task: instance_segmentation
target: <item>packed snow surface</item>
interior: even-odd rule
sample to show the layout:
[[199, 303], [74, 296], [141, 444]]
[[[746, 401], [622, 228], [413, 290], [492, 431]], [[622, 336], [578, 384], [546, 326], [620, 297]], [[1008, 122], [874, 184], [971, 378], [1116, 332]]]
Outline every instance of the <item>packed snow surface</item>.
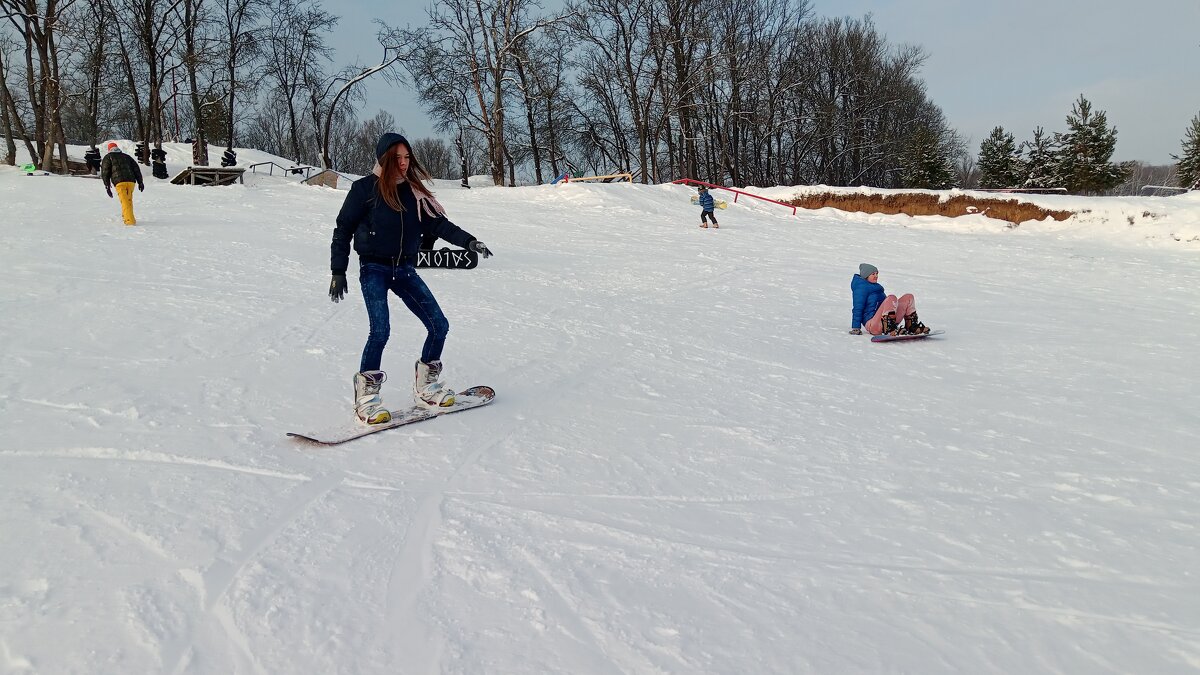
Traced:
[[[1200, 220], [1198, 197], [1086, 201], [1094, 216], [1116, 209], [1165, 213], [1130, 225], [1121, 211], [1106, 225], [1026, 223], [1014, 229], [981, 216], [957, 219], [792, 211], [744, 197], [719, 213], [721, 229], [702, 229], [687, 187], [586, 184], [515, 188], [437, 186], [452, 219], [496, 252], [476, 269], [422, 271], [451, 321], [444, 376], [451, 385], [491, 384], [499, 393], [493, 405], [325, 448], [284, 437], [345, 422], [367, 323], [353, 269], [348, 299], [329, 302], [329, 236], [345, 190], [301, 186], [294, 177], [252, 175], [235, 187], [179, 187], [151, 178], [134, 200], [139, 225], [126, 228], [96, 179], [34, 176], [0, 166], [0, 268], [0, 673], [345, 674], [426, 673], [1194, 673], [1200, 670], [1200, 291], [1200, 245], [1186, 237]], [[850, 334], [850, 279], [863, 261], [875, 264], [889, 293], [914, 292], [923, 322], [947, 334], [911, 343], [876, 344]], [[393, 299], [384, 403], [407, 406], [423, 328]]]

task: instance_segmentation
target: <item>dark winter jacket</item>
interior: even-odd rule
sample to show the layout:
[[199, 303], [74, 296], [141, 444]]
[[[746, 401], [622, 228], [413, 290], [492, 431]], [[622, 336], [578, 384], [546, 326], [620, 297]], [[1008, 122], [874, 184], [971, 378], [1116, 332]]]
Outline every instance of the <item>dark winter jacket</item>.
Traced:
[[112, 184], [119, 184], [125, 182], [136, 182], [140, 188], [143, 184], [142, 173], [136, 161], [129, 155], [117, 149], [105, 155], [101, 164], [100, 176], [106, 189]]
[[392, 209], [375, 193], [379, 178], [372, 174], [353, 182], [337, 218], [331, 246], [331, 269], [334, 274], [344, 274], [348, 268], [351, 242], [360, 259], [364, 256], [401, 262], [402, 258], [410, 264], [416, 259], [423, 235], [430, 234], [464, 248], [475, 238], [452, 223], [440, 212], [418, 203], [410, 184], [406, 181], [396, 186], [404, 210], [400, 213]]
[[714, 199], [709, 192], [706, 190], [699, 193], [699, 203], [701, 206], [703, 211], [713, 211], [715, 203]]
[[880, 306], [886, 298], [884, 287], [880, 284], [871, 282], [856, 274], [852, 280], [851, 285], [853, 300], [852, 320], [851, 329], [859, 329], [862, 324], [874, 317]]

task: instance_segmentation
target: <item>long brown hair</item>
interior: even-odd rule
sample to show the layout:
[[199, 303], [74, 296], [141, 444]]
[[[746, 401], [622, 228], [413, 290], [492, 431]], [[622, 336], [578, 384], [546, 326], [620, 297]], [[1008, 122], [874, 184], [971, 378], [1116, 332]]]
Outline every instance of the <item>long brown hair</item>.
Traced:
[[[392, 209], [399, 212], [403, 212], [404, 208], [400, 200], [396, 187], [400, 181], [401, 176], [398, 161], [393, 150], [394, 145], [388, 149], [380, 163], [381, 169], [380, 175], [376, 185], [376, 189], [380, 197]], [[416, 158], [409, 144], [401, 142], [410, 153], [408, 170], [404, 177], [410, 184], [416, 197], [432, 194], [425, 181], [431, 180], [431, 176]]]

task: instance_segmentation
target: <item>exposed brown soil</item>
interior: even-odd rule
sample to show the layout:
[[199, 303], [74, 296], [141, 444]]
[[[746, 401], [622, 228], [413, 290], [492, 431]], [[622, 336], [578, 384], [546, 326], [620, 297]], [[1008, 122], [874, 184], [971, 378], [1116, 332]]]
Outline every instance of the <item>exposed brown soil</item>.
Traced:
[[1040, 221], [1050, 217], [1057, 221], [1063, 221], [1075, 214], [1071, 211], [1046, 209], [1042, 207], [1013, 199], [993, 198], [969, 195], [956, 195], [941, 201], [938, 195], [925, 193], [867, 194], [816, 193], [785, 201], [790, 205], [808, 209], [815, 209], [827, 207], [854, 212], [921, 216], [936, 215], [954, 217], [981, 213], [988, 217], [1016, 224], [1031, 220]]

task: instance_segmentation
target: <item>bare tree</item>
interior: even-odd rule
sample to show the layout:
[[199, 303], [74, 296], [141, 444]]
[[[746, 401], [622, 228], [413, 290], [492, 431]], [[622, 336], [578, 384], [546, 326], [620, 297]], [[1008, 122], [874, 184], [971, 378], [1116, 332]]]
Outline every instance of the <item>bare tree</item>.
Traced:
[[533, 74], [539, 70], [539, 65], [533, 61], [540, 56], [535, 36], [529, 35], [518, 44], [514, 59], [514, 64], [517, 76], [517, 87], [524, 110], [527, 133], [527, 146], [534, 169], [536, 183], [543, 184], [541, 152], [538, 142], [538, 126], [536, 121], [537, 101], [541, 93]]
[[[640, 170], [644, 181], [649, 178], [651, 133], [650, 126], [651, 113], [660, 92], [659, 84], [664, 75], [664, 65], [652, 48], [651, 35], [655, 26], [655, 0], [596, 0], [590, 3], [587, 11], [579, 10], [572, 19], [572, 30], [577, 39], [586, 43], [582, 62], [589, 71], [581, 79], [581, 83], [603, 100], [603, 109], [614, 133], [610, 135], [616, 146], [616, 169], [627, 169], [636, 165]], [[630, 138], [621, 131], [627, 120]]]
[[[709, 39], [706, 26], [697, 25], [690, 20], [701, 10], [702, 4], [697, 0], [665, 0], [664, 24], [661, 29], [664, 59], [671, 69], [671, 78], [663, 80], [667, 87], [664, 94], [665, 114], [668, 120], [674, 119], [677, 126], [678, 135], [677, 156], [673, 151], [671, 155], [680, 175], [694, 176], [699, 174], [697, 150], [694, 142], [698, 139], [696, 119], [699, 112], [696, 99], [701, 89], [700, 79], [695, 76], [696, 65]], [[668, 146], [673, 145], [674, 134], [668, 130]]]
[[[460, 144], [459, 160], [503, 185], [530, 178], [541, 183], [564, 172], [630, 170], [643, 182], [687, 176], [741, 184], [820, 182], [836, 185], [930, 183], [968, 182], [972, 171], [956, 151], [962, 145], [917, 77], [926, 55], [918, 46], [891, 46], [869, 18], [811, 18], [809, 0], [579, 0], [559, 11], [547, 11], [534, 0], [434, 0], [425, 25], [399, 31], [379, 23], [380, 62], [334, 70], [326, 37], [339, 20], [312, 0], [0, 0], [3, 16], [21, 38], [0, 45], [0, 119], [12, 157], [17, 136], [26, 139], [38, 163], [48, 162], [47, 142], [63, 145], [67, 136], [97, 137], [103, 128], [162, 143], [168, 102], [176, 123], [191, 122], [202, 141], [222, 136], [232, 149], [240, 133], [265, 149], [326, 166], [360, 171], [370, 156], [369, 142], [385, 121], [356, 119], [366, 80], [399, 81], [403, 73], [439, 130]], [[64, 29], [71, 22], [91, 24], [110, 38], [84, 48], [83, 32]], [[431, 140], [425, 150], [441, 164], [445, 142]], [[50, 33], [66, 42], [45, 39], [46, 9], [58, 13]], [[112, 88], [125, 88], [131, 96], [111, 96]], [[72, 2], [85, 6], [64, 15]]]
[[413, 153], [434, 178], [443, 179], [454, 179], [455, 170], [454, 151], [445, 140], [438, 138], [420, 138], [412, 141]]
[[[563, 21], [562, 15], [537, 18], [530, 16], [536, 6], [532, 0], [439, 0], [430, 10], [428, 26], [405, 32], [404, 38], [409, 47], [405, 56], [405, 65], [431, 112], [439, 117], [439, 128], [444, 130], [462, 124], [482, 134], [489, 145], [489, 171], [497, 186], [505, 183], [505, 168], [509, 167], [509, 183], [513, 181], [508, 136], [507, 107], [516, 60], [532, 34]], [[437, 93], [439, 89], [462, 93]]]
[[36, 160], [36, 151], [22, 121], [20, 112], [10, 88], [9, 65], [10, 61], [5, 53], [10, 49], [4, 35], [0, 34], [0, 123], [4, 127], [6, 149], [5, 154], [5, 163], [11, 165], [15, 164], [16, 145], [13, 137], [18, 137], [22, 139], [30, 155]]
[[208, 166], [209, 115], [218, 109], [216, 98], [202, 90], [202, 71], [212, 66], [208, 44], [216, 42], [216, 36], [211, 34], [211, 17], [207, 16], [206, 0], [184, 0], [182, 7], [183, 16], [182, 21], [183, 47], [181, 58], [186, 80], [188, 101], [192, 111], [194, 148], [193, 163], [198, 166]]
[[341, 74], [328, 80], [322, 86], [310, 81], [310, 94], [311, 108], [320, 137], [321, 167], [332, 168], [333, 164], [330, 155], [330, 147], [335, 115], [340, 112], [339, 106], [358, 84], [377, 73], [392, 79], [398, 77], [391, 68], [400, 61], [403, 56], [404, 36], [402, 32], [388, 27], [381, 22], [375, 21], [379, 27], [377, 38], [384, 52], [379, 63], [368, 67], [355, 66], [348, 68]]
[[[62, 128], [62, 78], [57, 40], [62, 14], [68, 11], [75, 0], [0, 0], [0, 8], [25, 42], [26, 68], [26, 82], [34, 119], [34, 158], [46, 172], [53, 170], [53, 145], [59, 145], [60, 171], [67, 173], [66, 143]], [[34, 58], [36, 53], [36, 69]]]
[[536, 95], [532, 98], [538, 108], [536, 115], [540, 136], [530, 141], [539, 149], [538, 157], [545, 156], [555, 177], [571, 169], [564, 148], [563, 141], [569, 134], [569, 112], [574, 91], [567, 77], [568, 64], [567, 55], [569, 48], [567, 44], [569, 38], [564, 31], [549, 31], [550, 41], [542, 46], [536, 68], [531, 69], [531, 77]]
[[269, 28], [264, 38], [267, 55], [264, 66], [264, 73], [278, 93], [278, 99], [286, 111], [290, 146], [287, 152], [297, 163], [307, 154], [302, 149], [301, 93], [305, 83], [325, 80], [322, 67], [331, 61], [332, 50], [324, 41], [324, 35], [332, 30], [338, 22], [338, 18], [322, 9], [318, 0], [276, 0], [271, 7]]
[[964, 149], [955, 159], [955, 170], [956, 182], [959, 187], [966, 189], [979, 187], [980, 183], [980, 170], [974, 154]]
[[260, 31], [256, 21], [267, 6], [266, 0], [217, 0], [220, 14], [221, 35], [226, 45], [223, 64], [225, 77], [226, 95], [226, 138], [227, 148], [232, 151], [236, 140], [237, 96], [239, 91], [250, 85], [241, 78], [241, 72], [258, 53], [257, 39]]
[[[379, 138], [386, 132], [393, 131], [403, 134], [403, 129], [398, 129], [394, 115], [384, 110], [379, 110], [373, 118], [361, 122], [355, 130], [339, 160], [338, 165], [342, 170], [361, 175], [366, 175], [372, 171], [376, 162], [375, 149]], [[419, 159], [424, 163], [424, 157]]]
[[[138, 135], [145, 144], [141, 147], [147, 150], [150, 142], [160, 149], [164, 136], [164, 114], [167, 101], [163, 92], [165, 81], [179, 65], [174, 56], [183, 35], [180, 8], [185, 0], [109, 0], [111, 10], [120, 15], [113, 27], [121, 44], [121, 53], [137, 115]], [[137, 82], [138, 77], [143, 75], [146, 92], [145, 107], [141, 108]], [[141, 162], [149, 164], [148, 153], [138, 157]], [[138, 64], [133, 61], [134, 55], [140, 57]], [[126, 25], [131, 34], [124, 34]]]
[[108, 29], [113, 19], [105, 10], [101, 0], [87, 0], [83, 3], [78, 3], [63, 17], [61, 34], [65, 37], [61, 51], [66, 66], [61, 87], [63, 96], [62, 119], [64, 136], [69, 143], [97, 143], [110, 126], [108, 110], [101, 106], [102, 96], [109, 86], [113, 71], [109, 64], [111, 60], [105, 40], [99, 39]]
[[[264, 101], [262, 106], [255, 111], [246, 122], [240, 137], [247, 147], [256, 148], [272, 154], [286, 156], [290, 154], [292, 147], [290, 132], [294, 130], [289, 124], [287, 118], [277, 113], [278, 104], [269, 95]], [[300, 157], [296, 157], [297, 164], [304, 160]], [[301, 117], [301, 123], [305, 118]]]

